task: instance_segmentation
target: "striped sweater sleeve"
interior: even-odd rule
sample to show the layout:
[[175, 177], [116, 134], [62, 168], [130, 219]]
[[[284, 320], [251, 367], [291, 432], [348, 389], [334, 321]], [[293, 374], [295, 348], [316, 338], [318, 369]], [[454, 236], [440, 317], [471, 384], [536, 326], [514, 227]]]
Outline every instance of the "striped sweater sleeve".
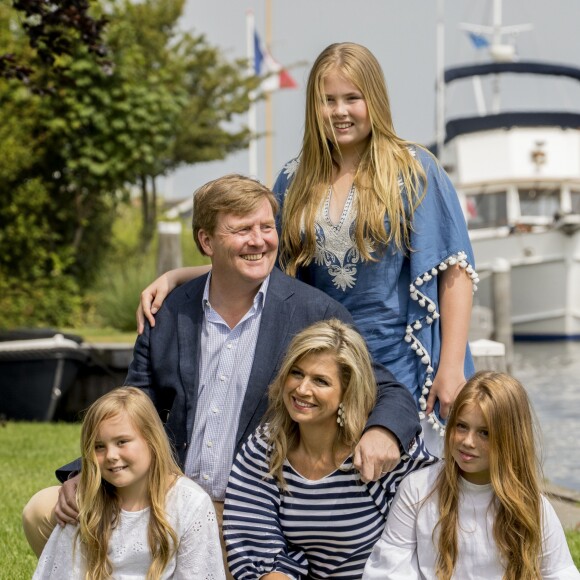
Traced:
[[386, 518], [398, 487], [402, 480], [410, 473], [433, 464], [438, 461], [437, 457], [433, 456], [428, 450], [421, 435], [415, 438], [408, 452], [403, 452], [400, 461], [394, 469], [386, 474], [377, 481], [367, 484], [368, 490], [376, 505]]
[[261, 430], [259, 429], [248, 440], [235, 458], [226, 493], [224, 516], [223, 533], [227, 549], [227, 558], [230, 571], [236, 580], [253, 580], [273, 571], [281, 572], [293, 579], [298, 580], [308, 574], [308, 562], [303, 552], [288, 545], [282, 530], [279, 517], [280, 499], [280, 491], [273, 477], [268, 476], [267, 445], [261, 437]]

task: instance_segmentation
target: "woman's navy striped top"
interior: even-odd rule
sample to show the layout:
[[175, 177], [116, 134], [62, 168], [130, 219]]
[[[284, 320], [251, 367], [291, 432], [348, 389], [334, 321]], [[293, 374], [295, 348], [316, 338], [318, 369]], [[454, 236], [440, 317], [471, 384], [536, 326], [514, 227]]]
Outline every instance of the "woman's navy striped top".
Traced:
[[268, 447], [264, 427], [260, 427], [246, 442], [235, 459], [226, 493], [223, 532], [227, 547], [229, 569], [236, 580], [255, 580], [269, 572], [279, 571], [296, 580], [304, 578], [318, 579], [327, 578], [360, 579], [367, 559], [375, 543], [381, 535], [389, 508], [399, 483], [406, 474], [437, 461], [426, 449], [422, 439], [418, 438], [408, 454], [404, 454], [396, 468], [378, 481], [366, 484], [361, 481], [359, 472], [352, 466], [352, 457], [347, 458], [339, 469], [319, 480], [313, 481], [301, 476], [286, 459], [283, 469], [288, 490], [282, 491], [274, 478], [268, 475]]

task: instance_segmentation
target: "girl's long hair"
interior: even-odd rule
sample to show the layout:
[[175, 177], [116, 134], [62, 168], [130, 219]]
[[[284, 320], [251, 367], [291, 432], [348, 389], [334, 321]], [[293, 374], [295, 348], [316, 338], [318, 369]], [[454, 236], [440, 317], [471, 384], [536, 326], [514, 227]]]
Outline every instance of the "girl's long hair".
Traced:
[[303, 357], [314, 354], [332, 354], [339, 368], [342, 391], [342, 401], [344, 408], [344, 426], [338, 429], [333, 451], [334, 458], [340, 446], [354, 447], [360, 439], [368, 417], [375, 403], [376, 397], [376, 385], [369, 353], [363, 338], [356, 330], [336, 319], [330, 319], [313, 324], [300, 332], [293, 339], [277, 376], [269, 388], [269, 406], [265, 420], [268, 424], [269, 442], [273, 447], [269, 458], [270, 472], [277, 480], [280, 487], [284, 489], [283, 463], [290, 451], [296, 448], [300, 439], [299, 426], [288, 413], [283, 398], [285, 382], [294, 365]]
[[[365, 260], [376, 260], [372, 253], [392, 242], [397, 250], [410, 250], [409, 231], [413, 213], [421, 198], [421, 186], [426, 177], [421, 165], [410, 151], [410, 143], [397, 136], [394, 129], [390, 105], [383, 73], [379, 63], [369, 50], [360, 45], [352, 43], [331, 44], [319, 56], [312, 67], [307, 85], [305, 128], [299, 166], [285, 199], [282, 217], [282, 234], [280, 242], [280, 263], [288, 274], [295, 276], [298, 268], [309, 265], [315, 255], [316, 245], [314, 224], [317, 211], [332, 182], [333, 167], [340, 164], [340, 151], [334, 140], [326, 137], [323, 109], [325, 102], [324, 80], [331, 73], [336, 72], [354, 84], [361, 92], [367, 105], [371, 126], [369, 141], [361, 157], [354, 181], [358, 194], [356, 200], [357, 215], [355, 237], [356, 246]], [[385, 217], [390, 224], [385, 228]]]
[[138, 431], [147, 443], [151, 454], [151, 463], [148, 474], [148, 489], [150, 509], [150, 517], [148, 527], [148, 542], [152, 558], [146, 580], [158, 579], [178, 547], [178, 538], [166, 517], [165, 504], [167, 492], [181, 472], [173, 457], [167, 437], [157, 412], [148, 396], [142, 390], [132, 387], [122, 387], [105, 394], [90, 406], [84, 418], [81, 435], [82, 470], [77, 495], [79, 510], [79, 536], [81, 548], [86, 556], [87, 569], [86, 580], [99, 580], [112, 578], [113, 569], [107, 554], [112, 531], [119, 521], [120, 505], [116, 488], [102, 479], [95, 450], [99, 427], [103, 421], [125, 412], [130, 419], [134, 428]]
[[495, 516], [493, 535], [506, 570], [503, 580], [536, 580], [541, 578], [540, 561], [542, 542], [540, 472], [535, 442], [535, 422], [528, 397], [524, 388], [515, 378], [503, 373], [484, 371], [475, 374], [461, 390], [451, 410], [445, 436], [445, 465], [438, 478], [434, 492], [438, 497], [440, 517], [436, 528], [439, 532], [437, 569], [437, 579], [451, 579], [458, 556], [458, 515], [460, 470], [451, 455], [458, 416], [467, 405], [478, 405], [488, 427], [489, 456], [491, 484], [495, 495], [493, 508]]

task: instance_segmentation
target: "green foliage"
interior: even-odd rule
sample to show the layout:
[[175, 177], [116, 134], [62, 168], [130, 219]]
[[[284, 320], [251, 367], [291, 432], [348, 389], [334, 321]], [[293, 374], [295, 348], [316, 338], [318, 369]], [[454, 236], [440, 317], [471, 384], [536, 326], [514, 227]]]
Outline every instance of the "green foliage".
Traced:
[[32, 495], [41, 489], [58, 483], [54, 475], [55, 469], [78, 456], [79, 452], [80, 428], [78, 424], [57, 424], [14, 422], [0, 423], [0, 487], [2, 494], [0, 505], [0, 578], [14, 580], [30, 579], [36, 566], [36, 558], [26, 541], [21, 527], [21, 514], [23, 508]]
[[[156, 278], [157, 239], [156, 235], [144, 254], [137, 233], [139, 229], [136, 225], [141, 219], [137, 207], [130, 205], [121, 208], [117, 219], [113, 226], [111, 253], [109, 259], [100, 276], [94, 292], [95, 311], [102, 324], [120, 331], [131, 332], [136, 330], [135, 314], [141, 291]], [[183, 224], [181, 238], [182, 257], [184, 265], [193, 266], [208, 263], [209, 259], [201, 255], [193, 242], [190, 224]]]
[[133, 260], [127, 263], [111, 265], [104, 269], [101, 283], [99, 288], [96, 308], [99, 316], [106, 325], [124, 332], [135, 331], [136, 327], [135, 313], [141, 291], [155, 278], [155, 270], [152, 264], [144, 263], [140, 260]]
[[[257, 78], [246, 78], [244, 61], [229, 62], [202, 37], [180, 32], [177, 26], [185, 0], [97, 1], [74, 0], [71, 4], [76, 20], [91, 28], [89, 36], [68, 24], [57, 3], [20, 0], [16, 5], [35, 18], [23, 20], [15, 6], [0, 5], [0, 55], [14, 54], [17, 63], [28, 71], [23, 78], [16, 73], [0, 78], [0, 271], [2, 294], [0, 304], [6, 313], [1, 325], [71, 323], [81, 315], [83, 295], [101, 276], [101, 267], [111, 260], [111, 227], [131, 185], [138, 185], [142, 192], [143, 224], [146, 242], [154, 230], [157, 203], [154, 178], [184, 164], [220, 158], [246, 145], [249, 136], [246, 128], [232, 129], [234, 116], [248, 109], [251, 91], [256, 88]], [[108, 64], [102, 58], [101, 40], [106, 44]], [[104, 31], [101, 16], [105, 11], [108, 24]], [[134, 279], [142, 265], [135, 264]]]
[[567, 542], [571, 552], [574, 563], [579, 570], [580, 568], [580, 529], [575, 530], [566, 530], [566, 536]]

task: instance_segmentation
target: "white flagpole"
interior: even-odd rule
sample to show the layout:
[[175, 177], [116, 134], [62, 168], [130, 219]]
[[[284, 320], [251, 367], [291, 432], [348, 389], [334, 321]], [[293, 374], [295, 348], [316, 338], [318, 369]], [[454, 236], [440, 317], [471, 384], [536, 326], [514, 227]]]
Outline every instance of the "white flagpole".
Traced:
[[[269, 187], [273, 187], [273, 114], [272, 91], [267, 91], [265, 101], [265, 184]], [[271, 0], [265, 0], [265, 37], [266, 45], [269, 49], [272, 43], [272, 15]]]
[[[251, 137], [248, 148], [249, 156], [249, 176], [257, 179], [258, 173], [257, 128], [257, 115], [255, 97], [255, 93], [250, 94], [251, 102], [248, 111], [248, 127], [251, 133]], [[254, 14], [252, 10], [247, 10], [246, 15], [247, 41], [248, 72], [251, 76], [255, 74], [254, 66], [255, 58], [254, 38], [255, 30]]]
[[445, 61], [445, 53], [444, 49], [445, 45], [445, 26], [444, 21], [445, 15], [444, 0], [438, 0], [437, 5], [436, 51], [436, 135], [437, 155], [438, 159], [442, 162], [445, 134], [445, 84], [444, 79]]

